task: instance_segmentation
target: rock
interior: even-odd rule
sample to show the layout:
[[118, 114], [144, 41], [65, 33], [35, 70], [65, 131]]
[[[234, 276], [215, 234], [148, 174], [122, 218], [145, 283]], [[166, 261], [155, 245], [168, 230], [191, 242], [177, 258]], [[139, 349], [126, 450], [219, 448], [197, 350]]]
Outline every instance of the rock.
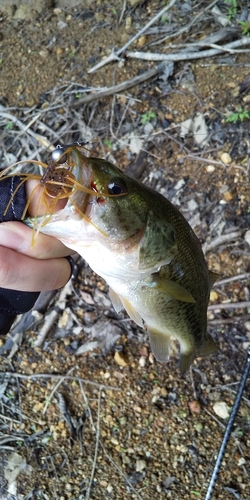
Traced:
[[144, 35], [140, 37], [137, 42], [137, 47], [138, 49], [143, 47], [146, 43], [147, 39], [148, 38]]
[[218, 300], [219, 297], [217, 292], [215, 291], [211, 291], [210, 294], [210, 300], [213, 302], [217, 300]]
[[139, 459], [137, 460], [136, 461], [136, 472], [140, 472], [146, 468], [147, 464], [145, 460]]
[[118, 365], [124, 367], [128, 365], [128, 361], [124, 353], [116, 351], [114, 357], [115, 360]]
[[213, 409], [214, 411], [220, 418], [225, 419], [229, 418], [229, 414], [228, 405], [225, 403], [227, 402], [219, 401], [213, 405]]
[[250, 321], [246, 321], [244, 324], [245, 328], [249, 331], [250, 331]]
[[[250, 245], [250, 230], [247, 230], [244, 236], [245, 241]], [[249, 328], [248, 328], [250, 331], [250, 322], [246, 322], [249, 323]]]
[[199, 402], [200, 401], [194, 400], [189, 403], [189, 408], [192, 413], [196, 413], [196, 414], [200, 413], [201, 409], [201, 406]]
[[231, 201], [233, 198], [233, 194], [231, 192], [227, 191], [224, 193], [224, 197], [225, 201]]
[[33, 21], [37, 18], [38, 14], [34, 10], [30, 8], [30, 6], [26, 4], [22, 4], [16, 11], [13, 17], [15, 19], [20, 20]]
[[226, 164], [230, 164], [232, 162], [232, 158], [231, 157], [228, 153], [224, 152], [223, 152], [220, 157], [221, 161]]
[[141, 367], [145, 367], [146, 361], [146, 360], [145, 356], [141, 356], [139, 360], [139, 364]]
[[206, 167], [206, 171], [209, 173], [213, 173], [215, 170], [215, 166], [213, 165], [209, 165]]

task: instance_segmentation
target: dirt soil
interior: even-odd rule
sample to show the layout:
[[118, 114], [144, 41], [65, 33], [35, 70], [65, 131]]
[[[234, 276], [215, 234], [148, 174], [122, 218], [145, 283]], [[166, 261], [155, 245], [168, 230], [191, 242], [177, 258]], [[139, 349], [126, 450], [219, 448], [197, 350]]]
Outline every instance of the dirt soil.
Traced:
[[[165, 2], [153, 1], [85, 0], [74, 2], [36, 0], [35, 2], [2, 1], [0, 7], [0, 91], [1, 159], [2, 167], [20, 159], [33, 158], [48, 160], [50, 152], [58, 142], [92, 141], [93, 153], [116, 163], [119, 167], [167, 196], [184, 214], [203, 244], [210, 269], [221, 275], [211, 294], [208, 330], [219, 347], [218, 355], [196, 360], [188, 373], [182, 378], [178, 368], [178, 352], [175, 347], [167, 365], [158, 364], [151, 353], [146, 332], [138, 327], [123, 314], [117, 315], [112, 308], [106, 284], [80, 259], [76, 263], [75, 275], [64, 291], [42, 297], [44, 302], [35, 308], [37, 312], [25, 316], [6, 341], [1, 339], [0, 420], [0, 498], [5, 499], [84, 499], [145, 500], [170, 498], [177, 500], [204, 498], [234, 400], [250, 343], [250, 233], [249, 155], [250, 149], [249, 117], [250, 89], [249, 52], [238, 53], [228, 52], [212, 57], [176, 62], [169, 77], [161, 74], [117, 94], [83, 104], [81, 100], [86, 96], [135, 77], [156, 66], [155, 62], [125, 57], [88, 74], [91, 67], [122, 46], [165, 6]], [[178, 50], [168, 46], [195, 42], [223, 28], [219, 16], [213, 14], [208, 2], [176, 2], [176, 4], [128, 49], [166, 54]], [[248, 380], [217, 481], [213, 499], [250, 499], [250, 385]], [[229, 3], [219, 1], [217, 6], [239, 36], [244, 11], [250, 17], [248, 2], [237, 2], [237, 13], [229, 16]], [[198, 116], [204, 118], [206, 140], [199, 144], [199, 131], [204, 131], [201, 121], [195, 133], [181, 134], [181, 122]], [[51, 313], [54, 319], [42, 348], [34, 345], [40, 330], [50, 321]], [[179, 29], [187, 25], [198, 15], [197, 21], [181, 34]], [[151, 45], [170, 33], [177, 34], [170, 39]]]

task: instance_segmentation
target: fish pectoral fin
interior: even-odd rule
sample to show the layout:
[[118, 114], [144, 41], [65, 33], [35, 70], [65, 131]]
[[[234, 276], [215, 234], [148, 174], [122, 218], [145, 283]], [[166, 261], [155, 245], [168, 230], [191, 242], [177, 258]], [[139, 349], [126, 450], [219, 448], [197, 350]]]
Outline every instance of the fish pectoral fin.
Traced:
[[168, 336], [168, 335], [155, 330], [151, 329], [148, 328], [148, 331], [151, 348], [154, 355], [158, 361], [163, 363], [168, 361], [169, 357], [169, 352], [170, 336]]
[[129, 316], [138, 326], [143, 327], [143, 321], [140, 315], [134, 308], [130, 302], [125, 298], [121, 296], [119, 296], [120, 299], [126, 311]]
[[195, 300], [189, 291], [184, 288], [183, 286], [178, 283], [156, 275], [157, 276], [153, 276], [153, 281], [146, 286], [152, 287], [156, 289], [161, 292], [171, 296], [176, 299], [183, 302], [195, 303]]
[[203, 357], [211, 355], [216, 353], [217, 351], [218, 353], [218, 348], [211, 336], [211, 335], [208, 334], [206, 341], [204, 343], [197, 351], [196, 357]]
[[209, 275], [210, 289], [212, 288], [213, 284], [217, 281], [220, 276], [219, 274], [209, 270]]
[[119, 313], [124, 307], [122, 302], [118, 294], [111, 288], [109, 288], [109, 295], [114, 308], [117, 313]]

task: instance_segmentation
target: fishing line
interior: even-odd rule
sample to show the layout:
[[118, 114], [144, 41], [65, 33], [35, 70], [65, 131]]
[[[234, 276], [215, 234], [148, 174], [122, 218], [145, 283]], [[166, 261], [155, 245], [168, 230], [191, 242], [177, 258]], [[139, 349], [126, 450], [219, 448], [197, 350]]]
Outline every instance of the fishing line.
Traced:
[[222, 443], [219, 452], [214, 468], [213, 472], [206, 495], [205, 500], [211, 500], [216, 481], [217, 480], [221, 465], [225, 452], [228, 441], [232, 431], [232, 427], [242, 398], [243, 393], [250, 369], [250, 346], [247, 351], [247, 357], [245, 366], [240, 382], [238, 390], [229, 420], [226, 429]]

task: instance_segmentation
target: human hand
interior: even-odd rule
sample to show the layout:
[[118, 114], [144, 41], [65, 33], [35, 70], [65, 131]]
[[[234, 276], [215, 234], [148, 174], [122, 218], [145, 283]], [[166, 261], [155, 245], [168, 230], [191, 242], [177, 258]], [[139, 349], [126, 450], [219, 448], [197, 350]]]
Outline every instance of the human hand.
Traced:
[[[7, 289], [32, 292], [52, 290], [63, 287], [69, 279], [71, 274], [71, 267], [69, 262], [64, 257], [70, 255], [71, 251], [55, 238], [39, 233], [36, 239], [35, 245], [32, 246], [32, 229], [19, 222], [4, 222], [0, 224], [0, 286]], [[43, 215], [46, 206], [39, 202], [39, 212], [37, 212], [37, 200], [39, 199], [40, 189], [38, 186], [29, 206], [29, 216]], [[26, 181], [26, 193], [28, 198], [38, 181]], [[67, 200], [59, 200], [55, 210], [62, 209]]]

